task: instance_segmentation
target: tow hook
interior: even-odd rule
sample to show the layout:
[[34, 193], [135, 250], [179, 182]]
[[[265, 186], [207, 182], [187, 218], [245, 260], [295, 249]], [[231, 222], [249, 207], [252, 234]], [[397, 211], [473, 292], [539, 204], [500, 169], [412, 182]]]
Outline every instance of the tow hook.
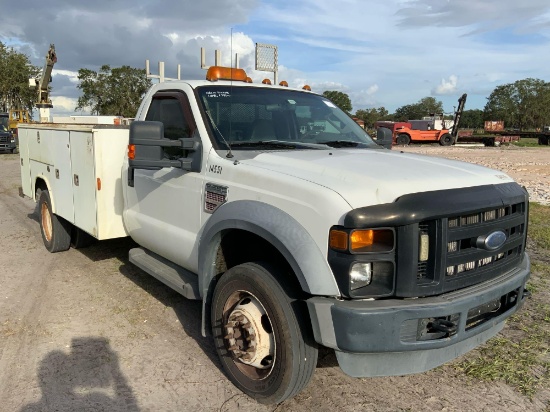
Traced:
[[439, 332], [447, 333], [448, 335], [452, 335], [456, 334], [458, 328], [457, 324], [451, 321], [445, 319], [439, 318], [431, 322], [428, 326], [432, 329]]
[[522, 298], [522, 300], [529, 298], [531, 298], [532, 294], [533, 293], [529, 290], [525, 288], [524, 287]]

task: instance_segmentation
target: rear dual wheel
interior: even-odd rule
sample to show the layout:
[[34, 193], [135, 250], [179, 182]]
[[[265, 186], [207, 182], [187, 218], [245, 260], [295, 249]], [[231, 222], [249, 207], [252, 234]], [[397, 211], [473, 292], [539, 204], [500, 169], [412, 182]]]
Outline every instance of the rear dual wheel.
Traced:
[[39, 213], [41, 232], [44, 245], [49, 252], [53, 253], [69, 249], [71, 242], [71, 224], [64, 219], [58, 216], [52, 212], [52, 208], [50, 196], [48, 190], [41, 190], [39, 198]]
[[312, 336], [311, 327], [303, 301], [291, 299], [292, 292], [287, 284], [285, 288], [274, 278], [277, 270], [264, 263], [243, 263], [230, 269], [221, 277], [215, 288], [212, 305], [211, 318], [216, 348], [225, 372], [234, 384], [245, 393], [261, 403], [268, 404], [279, 403], [297, 394], [306, 386], [313, 374], [317, 363], [317, 348]]
[[76, 249], [84, 248], [90, 246], [95, 243], [97, 239], [93, 237], [83, 230], [73, 225], [72, 226], [71, 237], [71, 241], [70, 246]]

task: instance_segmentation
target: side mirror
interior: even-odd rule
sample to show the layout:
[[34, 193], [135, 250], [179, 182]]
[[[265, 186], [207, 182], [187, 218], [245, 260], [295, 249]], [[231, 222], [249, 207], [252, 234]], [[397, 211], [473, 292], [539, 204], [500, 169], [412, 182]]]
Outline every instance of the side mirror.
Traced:
[[[200, 172], [202, 155], [202, 146], [200, 138], [197, 135], [190, 138], [183, 138], [175, 140], [164, 138], [164, 126], [162, 122], [152, 121], [135, 121], [130, 124], [129, 147], [128, 157], [129, 159], [129, 169], [128, 174], [129, 186], [134, 186], [134, 169], [160, 170], [165, 167], [172, 167], [194, 172]], [[182, 157], [176, 160], [169, 159], [165, 156], [164, 147], [176, 147], [182, 149]], [[184, 158], [184, 151], [192, 153]]]
[[376, 139], [377, 144], [387, 149], [391, 149], [393, 142], [393, 134], [391, 130], [385, 127], [379, 127], [377, 130], [377, 141]]

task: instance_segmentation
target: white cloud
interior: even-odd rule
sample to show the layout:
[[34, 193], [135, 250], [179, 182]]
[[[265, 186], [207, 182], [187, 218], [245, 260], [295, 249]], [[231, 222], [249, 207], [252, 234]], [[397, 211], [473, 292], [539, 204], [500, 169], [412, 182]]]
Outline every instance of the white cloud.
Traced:
[[374, 84], [367, 89], [366, 94], [370, 96], [371, 95], [375, 94], [379, 89], [379, 86], [376, 84]]
[[452, 94], [456, 93], [457, 89], [458, 77], [455, 75], [450, 75], [448, 79], [449, 80], [443, 79], [442, 79], [440, 84], [433, 89], [433, 94], [438, 95], [445, 95]]
[[67, 70], [60, 69], [56, 69], [54, 65], [54, 69], [52, 72], [52, 76], [54, 77], [57, 75], [63, 75], [68, 77], [70, 81], [74, 83], [78, 83], [78, 72]]
[[77, 98], [72, 98], [61, 96], [51, 96], [52, 103], [54, 107], [51, 111], [55, 115], [65, 115], [74, 113], [74, 109], [77, 105]]

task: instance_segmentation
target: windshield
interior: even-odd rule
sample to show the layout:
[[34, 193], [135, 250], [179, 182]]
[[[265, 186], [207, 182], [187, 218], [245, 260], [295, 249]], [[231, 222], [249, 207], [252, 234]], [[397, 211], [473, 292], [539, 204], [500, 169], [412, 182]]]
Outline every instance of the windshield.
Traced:
[[9, 129], [9, 120], [8, 116], [0, 116], [0, 131], [8, 131]]
[[257, 150], [261, 145], [261, 150], [275, 150], [297, 148], [359, 147], [378, 147], [366, 132], [347, 115], [330, 101], [320, 96], [306, 92], [252, 87], [205, 86], [198, 89], [198, 94], [219, 147], [227, 148], [226, 141], [235, 150]]

